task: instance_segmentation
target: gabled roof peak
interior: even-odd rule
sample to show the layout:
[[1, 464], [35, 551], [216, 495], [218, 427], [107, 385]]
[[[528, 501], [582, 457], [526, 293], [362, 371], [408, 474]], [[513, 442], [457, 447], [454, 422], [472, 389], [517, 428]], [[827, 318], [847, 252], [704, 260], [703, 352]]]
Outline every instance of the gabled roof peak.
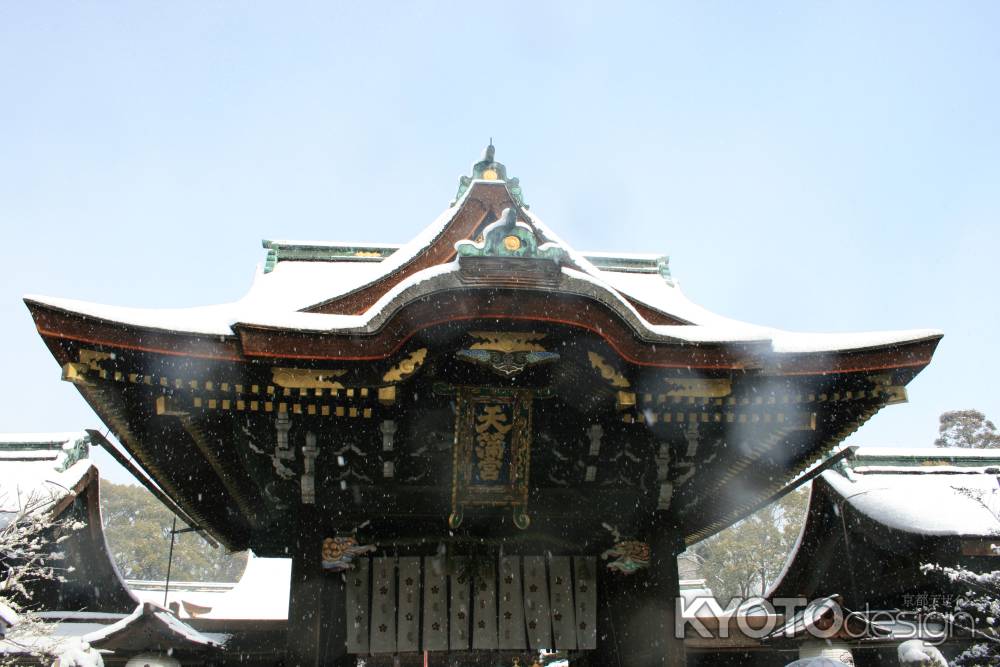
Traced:
[[491, 139], [489, 145], [484, 149], [480, 160], [472, 165], [472, 176], [460, 176], [458, 190], [455, 197], [449, 205], [454, 206], [464, 195], [474, 181], [479, 180], [505, 183], [508, 191], [517, 204], [525, 209], [529, 207], [524, 201], [518, 178], [508, 177], [505, 164], [495, 161], [495, 148]]

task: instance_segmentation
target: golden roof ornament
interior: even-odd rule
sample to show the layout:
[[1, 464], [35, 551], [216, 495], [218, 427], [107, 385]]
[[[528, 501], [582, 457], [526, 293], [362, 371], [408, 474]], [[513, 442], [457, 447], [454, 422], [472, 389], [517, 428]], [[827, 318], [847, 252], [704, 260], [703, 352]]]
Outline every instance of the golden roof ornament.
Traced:
[[489, 145], [485, 148], [479, 161], [473, 164], [471, 176], [461, 176], [458, 190], [455, 197], [450, 205], [454, 206], [467, 191], [473, 182], [477, 180], [488, 181], [501, 181], [505, 183], [508, 191], [519, 207], [528, 208], [523, 199], [523, 194], [519, 184], [519, 179], [507, 176], [506, 168], [504, 164], [495, 161], [495, 149], [491, 137]]

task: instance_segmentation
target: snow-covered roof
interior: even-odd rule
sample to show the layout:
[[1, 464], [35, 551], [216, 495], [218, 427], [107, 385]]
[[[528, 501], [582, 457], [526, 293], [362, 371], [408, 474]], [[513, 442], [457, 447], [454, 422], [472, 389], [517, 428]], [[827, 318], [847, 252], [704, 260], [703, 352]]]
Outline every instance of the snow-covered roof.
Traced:
[[913, 535], [948, 539], [991, 538], [1000, 534], [1000, 450], [920, 447], [859, 447], [853, 456], [821, 474], [810, 495], [806, 521], [782, 569], [765, 596], [799, 594], [802, 577], [815, 566], [813, 553], [828, 531], [842, 530], [839, 517], [844, 506], [878, 526]]
[[14, 448], [27, 445], [47, 445], [52, 449], [61, 449], [64, 445], [89, 437], [85, 431], [73, 431], [71, 432], [48, 432], [0, 433], [0, 447], [7, 448]]
[[[361, 315], [333, 315], [302, 311], [358, 291], [406, 267], [440, 239], [476, 188], [505, 188], [504, 182], [475, 181], [459, 200], [408, 243], [402, 245], [275, 241], [265, 242], [271, 253], [285, 252], [289, 257], [258, 269], [247, 295], [232, 303], [181, 309], [153, 309], [118, 307], [44, 296], [25, 297], [32, 302], [106, 321], [155, 330], [216, 336], [233, 336], [236, 324], [346, 333], [372, 328], [389, 303], [403, 295], [419, 295], [454, 287], [459, 269], [457, 261], [413, 271]], [[665, 257], [653, 254], [581, 253], [573, 250], [531, 212], [520, 211], [545, 239], [564, 248], [572, 266], [563, 268], [559, 290], [573, 292], [584, 282], [603, 295], [616, 311], [630, 314], [639, 335], [683, 342], [769, 342], [774, 353], [803, 353], [874, 348], [938, 337], [939, 330], [923, 330], [850, 334], [798, 334], [747, 323], [717, 315], [690, 301], [670, 277]], [[672, 326], [651, 324], [636, 311], [632, 301], [690, 325]], [[308, 256], [308, 249], [324, 251]], [[349, 255], [348, 250], [356, 250], [358, 256]]]
[[[287, 620], [291, 569], [291, 560], [287, 558], [261, 558], [249, 552], [246, 567], [239, 581], [235, 583], [191, 582], [171, 582], [168, 594], [168, 604], [181, 603], [178, 612], [182, 617], [187, 614], [184, 603], [211, 610], [204, 613], [199, 613], [197, 618], [236, 620]], [[164, 582], [149, 581], [129, 582], [132, 592], [141, 600], [158, 604], [164, 600]]]
[[162, 650], [200, 648], [215, 649], [222, 648], [217, 641], [195, 630], [163, 608], [148, 601], [138, 605], [134, 612], [118, 621], [84, 636], [83, 640], [99, 648], [135, 650]]
[[67, 433], [16, 433], [0, 434], [0, 514], [9, 516], [15, 514], [31, 500], [37, 511], [47, 511], [71, 494], [79, 490], [79, 486], [97, 471], [88, 459], [90, 438], [85, 432]]
[[[432, 292], [444, 282], [458, 284], [458, 264], [454, 263], [435, 266], [413, 274], [390, 290], [362, 315], [344, 315], [301, 312], [330, 294], [329, 285], [338, 285], [345, 294], [374, 280], [382, 274], [371, 270], [378, 265], [307, 262], [281, 263], [270, 275], [259, 273], [250, 292], [240, 301], [229, 304], [181, 309], [145, 309], [110, 306], [66, 299], [32, 296], [26, 298], [42, 304], [107, 321], [145, 328], [217, 336], [231, 336], [237, 324], [309, 331], [350, 333], [374, 330], [392, 314], [386, 306], [408, 292], [412, 295]], [[648, 274], [592, 271], [588, 273], [563, 268], [563, 288], [572, 288], [574, 282], [586, 282], [607, 292], [617, 310], [628, 313], [648, 334], [679, 342], [770, 342], [774, 353], [801, 353], [867, 349], [933, 338], [941, 335], [941, 331], [931, 329], [841, 334], [837, 333], [796, 333], [745, 323], [716, 315], [688, 300], [678, 287], [669, 286], [660, 277]], [[646, 321], [622, 295], [627, 295], [651, 307], [690, 322], [695, 325], [655, 325]]]
[[917, 534], [948, 536], [983, 536], [1000, 535], [1000, 488], [996, 474], [952, 474], [952, 470], [940, 471], [925, 471], [918, 475], [884, 471], [872, 474], [856, 474], [850, 479], [835, 472], [825, 472], [822, 477], [856, 510], [887, 527]]
[[909, 469], [910, 473], [922, 471], [939, 470], [942, 466], [979, 467], [1000, 464], [1000, 449], [981, 449], [950, 447], [867, 447], [858, 447], [852, 458], [852, 468], [856, 471], [862, 467], [901, 465]]
[[[213, 596], [210, 603], [211, 611], [201, 616], [203, 618], [220, 619], [285, 620], [288, 616], [288, 604], [291, 570], [291, 558], [259, 558], [251, 553], [248, 558], [247, 566], [239, 582], [228, 592]], [[187, 601], [198, 603], [197, 599], [192, 596]]]
[[1000, 536], [1000, 450], [934, 449], [891, 449], [861, 448], [849, 466], [843, 469], [826, 471], [822, 475], [823, 480], [855, 510], [888, 528], [924, 535], [970, 537]]

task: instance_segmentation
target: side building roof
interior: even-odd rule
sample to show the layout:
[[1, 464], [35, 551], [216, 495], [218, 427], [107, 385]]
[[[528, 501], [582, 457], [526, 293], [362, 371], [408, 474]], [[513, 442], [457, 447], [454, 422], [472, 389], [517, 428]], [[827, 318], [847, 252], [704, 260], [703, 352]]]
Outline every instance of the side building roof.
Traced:
[[846, 552], [844, 537], [859, 542], [852, 549], [860, 552], [862, 544], [898, 554], [913, 571], [929, 559], [949, 562], [998, 556], [992, 544], [1000, 542], [1000, 450], [974, 450], [950, 448], [860, 448], [850, 461], [824, 473], [814, 481], [805, 525], [791, 554], [768, 595], [778, 597], [846, 592], [817, 590], [825, 571], [834, 569]]
[[53, 552], [57, 550], [64, 555], [59, 564], [63, 581], [36, 580], [30, 583], [30, 606], [47, 611], [126, 613], [138, 603], [125, 584], [112, 558], [105, 539], [101, 518], [98, 468], [89, 460], [90, 436], [84, 432], [67, 433], [16, 433], [0, 434], [0, 519], [4, 524], [16, 519], [23, 507], [30, 506], [33, 512], [46, 514], [54, 523], [45, 536]]

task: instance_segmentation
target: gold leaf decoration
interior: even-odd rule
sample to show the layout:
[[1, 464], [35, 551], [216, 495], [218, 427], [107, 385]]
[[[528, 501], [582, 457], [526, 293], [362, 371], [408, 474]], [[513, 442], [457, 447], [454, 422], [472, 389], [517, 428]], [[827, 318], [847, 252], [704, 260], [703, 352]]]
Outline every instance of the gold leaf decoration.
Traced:
[[325, 370], [273, 367], [272, 372], [273, 383], [284, 388], [303, 389], [343, 389], [344, 385], [334, 379], [342, 376], [347, 372], [342, 369]]
[[602, 377], [609, 382], [611, 386], [615, 387], [624, 388], [630, 387], [629, 381], [618, 371], [606, 361], [603, 357], [592, 351], [588, 353], [588, 358], [593, 368], [599, 372]]
[[110, 353], [87, 349], [79, 349], [79, 361], [94, 370], [97, 370], [98, 363], [113, 358]]
[[546, 334], [533, 332], [504, 332], [470, 331], [469, 335], [479, 341], [469, 347], [473, 349], [495, 351], [507, 353], [520, 352], [545, 352], [545, 348], [536, 342], [544, 338]]
[[422, 365], [426, 358], [427, 352], [427, 348], [422, 348], [413, 352], [405, 359], [401, 361], [386, 372], [382, 378], [384, 382], [398, 382], [405, 379], [417, 371]]
[[710, 379], [695, 378], [691, 379], [670, 379], [666, 380], [667, 387], [664, 395], [672, 397], [696, 397], [721, 398], [729, 395], [732, 390], [732, 382], [729, 378], [717, 379]]

